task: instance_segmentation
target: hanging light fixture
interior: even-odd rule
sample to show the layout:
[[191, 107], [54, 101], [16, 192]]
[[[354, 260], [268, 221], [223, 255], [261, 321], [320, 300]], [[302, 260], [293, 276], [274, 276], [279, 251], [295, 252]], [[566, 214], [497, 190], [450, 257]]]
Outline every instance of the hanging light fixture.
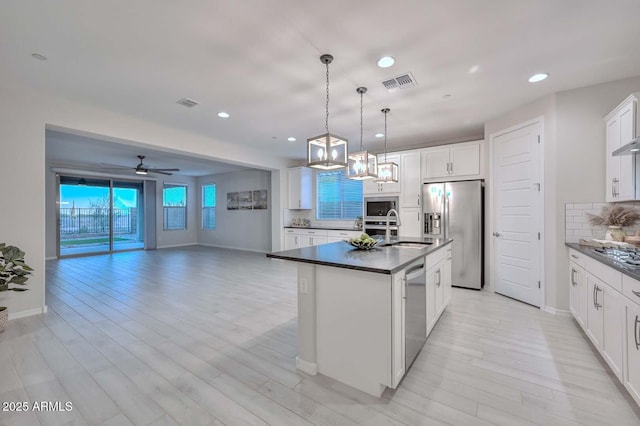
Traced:
[[347, 178], [357, 180], [372, 179], [377, 177], [377, 161], [376, 156], [363, 149], [363, 94], [367, 92], [367, 87], [359, 87], [355, 90], [360, 94], [360, 151], [348, 155], [348, 163]]
[[329, 120], [329, 65], [333, 60], [333, 56], [328, 54], [324, 54], [320, 57], [320, 61], [326, 65], [326, 104], [325, 127], [326, 133], [319, 136], [307, 139], [307, 166], [325, 170], [337, 169], [347, 167], [347, 160], [348, 144], [347, 139], [329, 133], [328, 118]]
[[390, 108], [385, 108], [380, 111], [384, 113], [385, 119], [385, 124], [384, 135], [385, 141], [384, 158], [384, 162], [378, 164], [378, 177], [374, 182], [381, 183], [398, 183], [398, 164], [391, 162], [387, 162], [387, 115], [390, 111]]

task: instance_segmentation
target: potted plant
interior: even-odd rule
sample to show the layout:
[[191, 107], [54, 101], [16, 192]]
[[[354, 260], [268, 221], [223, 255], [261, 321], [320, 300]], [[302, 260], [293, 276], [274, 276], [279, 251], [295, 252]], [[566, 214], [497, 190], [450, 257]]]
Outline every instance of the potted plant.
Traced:
[[[0, 243], [0, 292], [9, 291], [26, 291], [26, 288], [14, 287], [10, 287], [10, 283], [24, 286], [33, 270], [25, 263], [24, 259], [25, 253], [17, 247], [13, 246], [8, 246], [4, 243]], [[8, 320], [8, 308], [0, 305], [0, 333], [5, 330]]]
[[623, 242], [625, 238], [626, 234], [622, 227], [635, 225], [640, 219], [640, 213], [637, 209], [616, 205], [615, 206], [603, 207], [601, 215], [596, 215], [587, 213], [588, 219], [591, 224], [595, 226], [608, 226], [604, 239]]

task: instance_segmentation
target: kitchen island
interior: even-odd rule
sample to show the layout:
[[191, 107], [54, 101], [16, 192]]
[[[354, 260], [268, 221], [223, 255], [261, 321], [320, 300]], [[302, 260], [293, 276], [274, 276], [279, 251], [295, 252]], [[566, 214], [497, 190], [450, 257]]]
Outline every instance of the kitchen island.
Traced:
[[[380, 396], [386, 387], [396, 388], [414, 358], [407, 359], [407, 353], [416, 353], [450, 301], [451, 240], [409, 239], [403, 238], [401, 242], [395, 241], [390, 245], [367, 251], [357, 250], [343, 241], [267, 254], [271, 258], [298, 262], [298, 348], [297, 369], [312, 375], [322, 374], [375, 396]], [[420, 292], [411, 287], [407, 291], [408, 283], [422, 280]], [[426, 309], [426, 314], [415, 316], [416, 308]], [[422, 336], [415, 336], [416, 326], [422, 326]]]

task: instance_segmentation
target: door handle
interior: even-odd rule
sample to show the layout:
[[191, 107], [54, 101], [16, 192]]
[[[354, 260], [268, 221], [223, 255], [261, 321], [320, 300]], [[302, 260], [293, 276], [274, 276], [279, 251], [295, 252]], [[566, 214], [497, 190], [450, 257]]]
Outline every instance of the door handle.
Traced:
[[492, 235], [496, 237], [500, 237], [501, 235], [501, 234], [497, 232], [493, 232], [493, 233]]
[[635, 316], [634, 331], [634, 337], [636, 348], [636, 350], [640, 350], [640, 343], [638, 335], [638, 325], [640, 324], [640, 320], [638, 316], [638, 315]]

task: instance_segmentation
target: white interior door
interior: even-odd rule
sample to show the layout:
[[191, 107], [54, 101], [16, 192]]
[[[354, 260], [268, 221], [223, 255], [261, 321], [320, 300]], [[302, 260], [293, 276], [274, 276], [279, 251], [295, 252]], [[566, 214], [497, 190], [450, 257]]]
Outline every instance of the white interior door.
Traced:
[[493, 230], [494, 251], [493, 266], [496, 292], [535, 306], [540, 306], [541, 298], [540, 280], [541, 270], [539, 233], [542, 227], [542, 194], [540, 186], [540, 123], [537, 122], [498, 136], [493, 139], [493, 190], [494, 198], [493, 209], [494, 213]]

